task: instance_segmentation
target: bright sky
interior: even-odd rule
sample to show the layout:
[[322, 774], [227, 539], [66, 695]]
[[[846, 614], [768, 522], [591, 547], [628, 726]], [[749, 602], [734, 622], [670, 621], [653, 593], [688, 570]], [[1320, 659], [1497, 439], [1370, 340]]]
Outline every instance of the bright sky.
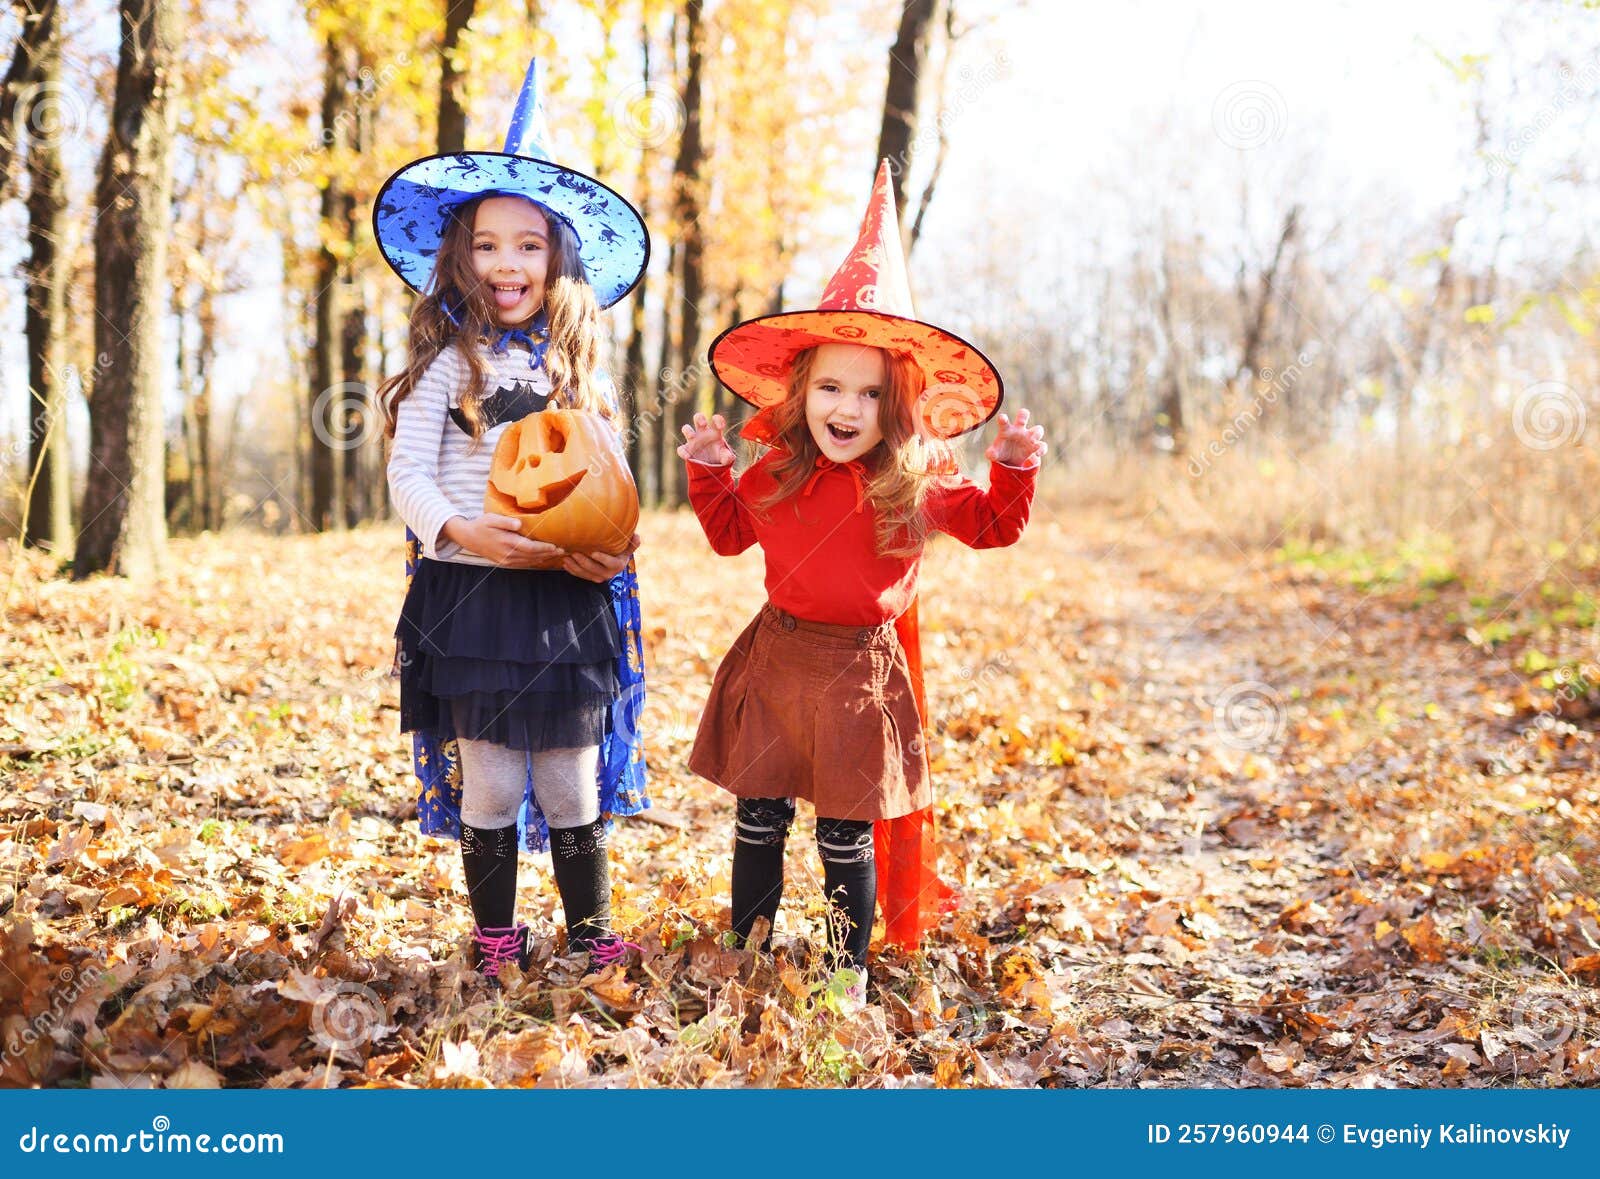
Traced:
[[[970, 282], [974, 234], [1021, 259], [1017, 276], [1038, 278], [1041, 268], [1085, 269], [1090, 255], [1113, 257], [1147, 241], [1165, 207], [1178, 227], [1236, 246], [1241, 186], [1251, 187], [1251, 241], [1270, 241], [1292, 196], [1303, 199], [1313, 223], [1383, 222], [1391, 233], [1433, 222], [1443, 208], [1481, 185], [1485, 166], [1475, 154], [1470, 88], [1439, 59], [1489, 53], [1507, 74], [1512, 60], [1525, 75], [1553, 50], [1567, 49], [1580, 99], [1548, 100], [1560, 83], [1543, 63], [1541, 77], [1518, 76], [1516, 96], [1501, 94], [1492, 107], [1507, 129], [1529, 132], [1518, 152], [1516, 224], [1550, 249], [1571, 251], [1600, 232], [1596, 204], [1581, 193], [1544, 190], [1537, 178], [1565, 167], [1592, 136], [1600, 84], [1600, 16], [1572, 3], [1523, 3], [1515, 48], [1499, 43], [1508, 3], [1432, 0], [1392, 3], [1357, 0], [1293, 4], [1234, 0], [1212, 3], [1049, 3], [1042, 0], [961, 0], [962, 18], [979, 26], [961, 42], [945, 107], [952, 145], [911, 274], [923, 310], [952, 313]], [[826, 227], [834, 244], [798, 260], [788, 291], [796, 302], [815, 296], [841, 253], [866, 193], [882, 90], [878, 82], [861, 104], [859, 164], [842, 181], [838, 211]], [[1471, 203], [1458, 234], [1467, 253], [1499, 235]], [[913, 173], [911, 190], [918, 192], [934, 152], [929, 138]], [[1329, 248], [1358, 244], [1348, 231]], [[1515, 259], [1520, 242], [1512, 241], [1502, 260]]]
[[[1505, 4], [1441, 1], [1274, 3], [1239, 0], [1206, 4], [1013, 4], [989, 0], [1003, 15], [961, 50], [971, 99], [954, 107], [951, 152], [929, 220], [927, 255], [957, 251], [966, 228], [983, 218], [985, 203], [1004, 200], [1013, 217], [1041, 242], [1111, 232], [1168, 203], [1189, 206], [1200, 226], [1232, 231], [1241, 182], [1249, 177], [1271, 234], [1288, 202], [1283, 191], [1298, 183], [1314, 213], [1408, 220], [1428, 218], [1482, 178], [1484, 165], [1474, 157], [1470, 89], [1437, 59], [1471, 53], [1505, 57], [1514, 51], [1498, 42]], [[1518, 156], [1525, 178], [1562, 166], [1592, 134], [1593, 102], [1545, 103], [1555, 81], [1519, 78], [1522, 97], [1505, 97], [1497, 109], [1512, 127], [1528, 127], [1532, 138]], [[1568, 46], [1579, 87], [1591, 98], [1600, 92], [1600, 15], [1573, 4], [1530, 4], [1516, 61]], [[1596, 236], [1596, 204], [1567, 196], [1565, 245]], [[1004, 75], [984, 86], [985, 69], [1004, 64]], [[915, 269], [935, 273], [935, 263], [919, 255]]]

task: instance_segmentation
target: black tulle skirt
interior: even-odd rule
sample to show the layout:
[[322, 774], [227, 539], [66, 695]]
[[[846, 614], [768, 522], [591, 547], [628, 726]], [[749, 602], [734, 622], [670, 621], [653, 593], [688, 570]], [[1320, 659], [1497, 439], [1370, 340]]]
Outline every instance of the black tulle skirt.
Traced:
[[607, 587], [560, 571], [516, 570], [423, 559], [418, 564], [397, 623], [395, 672], [400, 680], [403, 731], [431, 730], [443, 739], [461, 737], [530, 750], [597, 745], [604, 732], [608, 710], [619, 690], [616, 665], [622, 642]]

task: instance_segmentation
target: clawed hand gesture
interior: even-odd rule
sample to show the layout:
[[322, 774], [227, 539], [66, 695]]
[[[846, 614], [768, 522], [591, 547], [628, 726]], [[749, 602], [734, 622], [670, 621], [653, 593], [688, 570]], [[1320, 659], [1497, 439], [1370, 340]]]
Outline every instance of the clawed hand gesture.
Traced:
[[1003, 413], [998, 415], [999, 431], [995, 440], [984, 453], [989, 461], [1015, 467], [1031, 467], [1041, 461], [1048, 448], [1043, 439], [1043, 427], [1029, 425], [1029, 410], [1019, 409], [1014, 423]]
[[735, 454], [725, 439], [726, 422], [721, 414], [714, 415], [709, 421], [704, 413], [695, 413], [692, 426], [682, 426], [685, 442], [677, 448], [678, 455], [685, 460], [720, 466], [731, 464], [735, 459]]

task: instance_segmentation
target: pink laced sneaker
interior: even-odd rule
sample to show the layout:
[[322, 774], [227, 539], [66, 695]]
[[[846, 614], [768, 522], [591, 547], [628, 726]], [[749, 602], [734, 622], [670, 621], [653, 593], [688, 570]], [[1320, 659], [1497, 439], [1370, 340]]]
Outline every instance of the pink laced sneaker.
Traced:
[[642, 947], [613, 934], [608, 934], [587, 941], [586, 946], [589, 952], [592, 967], [603, 968], [623, 962], [629, 950], [640, 951]]
[[506, 962], [516, 961], [521, 969], [526, 969], [529, 961], [528, 938], [531, 929], [523, 922], [510, 927], [473, 927], [473, 966], [484, 978], [497, 978], [501, 965]]

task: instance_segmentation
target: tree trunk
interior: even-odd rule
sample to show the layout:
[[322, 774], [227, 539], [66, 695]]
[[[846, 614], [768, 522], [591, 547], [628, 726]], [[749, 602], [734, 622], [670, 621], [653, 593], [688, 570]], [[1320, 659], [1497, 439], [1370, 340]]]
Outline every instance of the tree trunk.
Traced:
[[[400, 293], [406, 289], [399, 285], [385, 282], [379, 285], [373, 307], [373, 324], [378, 376], [396, 371], [404, 362], [407, 339], [406, 303], [409, 297]], [[384, 432], [378, 428], [374, 441], [377, 468], [374, 474], [373, 499], [371, 519], [389, 522], [397, 519], [387, 489]], [[381, 422], [381, 407], [374, 402], [371, 408]]]
[[[339, 527], [344, 519], [344, 465], [337, 445], [343, 436], [341, 419], [345, 400], [340, 385], [338, 354], [341, 326], [339, 310], [339, 260], [329, 239], [333, 226], [343, 235], [344, 198], [336, 172], [322, 190], [319, 214], [323, 229], [315, 270], [315, 336], [312, 347], [312, 380], [308, 393], [311, 496], [308, 515], [310, 526], [317, 532]], [[342, 121], [348, 72], [344, 49], [330, 36], [325, 45], [325, 67], [321, 117], [325, 141], [333, 148], [343, 142]]]
[[619, 401], [627, 423], [627, 461], [637, 480], [644, 480], [643, 459], [650, 451], [651, 440], [655, 435], [655, 415], [646, 412], [645, 347], [644, 335], [646, 326], [644, 285], [642, 281], [635, 293], [630, 312], [630, 322], [619, 392]]
[[217, 321], [215, 295], [211, 282], [202, 283], [197, 310], [198, 336], [195, 359], [195, 388], [194, 410], [196, 474], [195, 485], [197, 522], [200, 530], [213, 531], [220, 527], [220, 472], [214, 458], [214, 440], [212, 382], [217, 344]]
[[[290, 388], [303, 388], [309, 384], [306, 343], [309, 338], [309, 315], [304, 294], [299, 288], [286, 281], [281, 289], [281, 310], [288, 337], [286, 361]], [[293, 419], [290, 436], [291, 479], [285, 497], [290, 507], [289, 517], [295, 528], [307, 519], [305, 513], [310, 500], [309, 450], [299, 444], [307, 431], [306, 400], [302, 397], [290, 397]], [[286, 234], [281, 242], [281, 263], [285, 277], [296, 273], [298, 262], [296, 247]]]
[[[344, 448], [344, 522], [350, 527], [371, 516], [372, 473], [376, 457], [368, 445], [373, 433], [369, 391], [365, 368], [368, 332], [366, 302], [354, 252], [350, 251], [342, 263], [343, 319], [341, 330], [341, 369], [345, 392], [342, 419], [336, 423], [343, 431], [335, 437]], [[357, 107], [353, 126], [347, 130], [350, 145], [357, 154], [371, 149], [370, 96], [363, 93], [363, 100]], [[359, 207], [353, 193], [342, 193], [345, 241], [355, 242], [365, 210]]]
[[346, 284], [346, 296], [341, 335], [341, 367], [345, 391], [342, 410], [336, 409], [339, 444], [343, 447], [344, 477], [344, 522], [348, 527], [358, 525], [368, 512], [367, 441], [371, 432], [366, 401], [368, 386], [364, 377], [364, 362], [366, 346], [366, 316], [358, 285], [352, 278]]
[[[177, 326], [177, 376], [182, 405], [182, 439], [187, 479], [181, 500], [169, 492], [168, 526], [197, 532], [216, 529], [219, 525], [220, 469], [214, 457], [212, 379], [218, 339], [216, 298], [219, 293], [216, 275], [204, 267], [194, 279], [198, 287], [193, 312], [195, 343], [189, 348], [185, 319], [190, 310], [184, 303], [191, 280], [181, 258], [171, 276], [173, 290], [172, 317]], [[199, 208], [192, 255], [200, 260], [210, 257], [213, 242], [206, 208]], [[174, 217], [184, 216], [182, 195], [174, 202]], [[200, 160], [198, 169], [211, 168], [212, 161]]]
[[1254, 305], [1246, 322], [1235, 386], [1251, 392], [1257, 380], [1257, 368], [1272, 309], [1278, 275], [1285, 255], [1297, 235], [1300, 209], [1297, 204], [1288, 210], [1272, 259], [1260, 277]]
[[1171, 439], [1173, 457], [1186, 458], [1186, 429], [1185, 408], [1190, 400], [1188, 384], [1188, 358], [1179, 336], [1178, 319], [1174, 306], [1176, 278], [1172, 261], [1170, 239], [1163, 234], [1160, 286], [1158, 298], [1158, 312], [1163, 334], [1166, 338], [1166, 365], [1158, 417], [1164, 419]]
[[[67, 438], [67, 400], [64, 369], [66, 325], [65, 295], [68, 270], [66, 199], [59, 139], [45, 129], [35, 129], [27, 145], [29, 260], [23, 265], [27, 292], [25, 327], [29, 378], [29, 474], [33, 481], [23, 542], [47, 549], [58, 556], [66, 556], [72, 548], [70, 453]], [[55, 0], [34, 0], [17, 52], [28, 86], [60, 86], [61, 50], [59, 10]]]
[[[644, 411], [646, 397], [645, 358], [646, 302], [648, 278], [645, 274], [633, 294], [619, 395], [619, 400], [627, 421], [627, 459], [643, 498], [645, 474], [642, 460], [649, 453], [657, 417]], [[648, 225], [650, 215], [649, 180], [652, 152], [647, 149], [640, 151], [637, 190], [637, 202], [641, 215]], [[641, 19], [640, 40], [642, 63], [642, 80], [647, 92], [650, 84], [650, 33], [648, 19]]]
[[679, 304], [677, 298], [678, 285], [677, 244], [669, 241], [664, 277], [665, 281], [661, 304], [661, 334], [655, 385], [654, 414], [656, 425], [653, 448], [650, 453], [650, 502], [659, 507], [667, 500], [667, 471], [670, 464], [678, 461], [674, 452], [676, 441], [669, 414], [672, 393], [676, 386], [672, 369], [676, 346], [676, 321]]
[[913, 163], [917, 119], [918, 91], [939, 0], [904, 0], [895, 44], [889, 53], [888, 74], [878, 149], [873, 164], [874, 173], [879, 160], [888, 159], [890, 163], [897, 217], [903, 229], [906, 202], [904, 180]]
[[[0, 200], [9, 200], [12, 195], [13, 159], [20, 145], [16, 133], [25, 132], [31, 137], [52, 137], [48, 116], [51, 109], [50, 91], [40, 86], [45, 80], [40, 71], [52, 55], [59, 57], [60, 22], [55, 0], [12, 0], [10, 6], [22, 20], [5, 78], [0, 83]], [[60, 79], [58, 66], [52, 80]]]
[[91, 403], [90, 462], [73, 576], [108, 570], [139, 579], [157, 572], [165, 547], [162, 393], [163, 360], [161, 322], [167, 300], [166, 251], [170, 216], [173, 55], [179, 29], [176, 0], [120, 0], [120, 49], [109, 132], [100, 167], [96, 198], [95, 352], [115, 359], [97, 373]]
[[[699, 407], [701, 319], [700, 306], [704, 298], [703, 241], [700, 230], [701, 211], [699, 189], [704, 150], [701, 129], [701, 97], [704, 29], [702, 0], [685, 0], [684, 22], [687, 51], [683, 101], [685, 120], [673, 177], [674, 223], [679, 236], [681, 329], [674, 375], [672, 410], [674, 443]], [[687, 478], [681, 463], [672, 461], [669, 502], [675, 506], [688, 503]]]
[[906, 237], [906, 251], [908, 260], [912, 256], [921, 237], [926, 217], [948, 156], [949, 146], [949, 132], [943, 113], [945, 100], [948, 92], [949, 64], [954, 54], [957, 37], [955, 0], [945, 0], [944, 25], [944, 46], [935, 83], [935, 99], [934, 104], [937, 140], [933, 164], [917, 204], [916, 212]]
[[172, 299], [170, 311], [175, 328], [176, 377], [181, 403], [178, 445], [168, 442], [167, 470], [171, 473], [175, 465], [173, 458], [175, 450], [183, 457], [183, 484], [169, 479], [166, 497], [166, 513], [169, 532], [195, 531], [199, 497], [198, 477], [199, 465], [196, 442], [195, 402], [192, 351], [187, 342], [186, 310], [182, 297], [187, 285], [180, 264], [169, 269], [172, 285]]
[[476, 0], [445, 0], [444, 29], [440, 49], [441, 72], [438, 105], [438, 123], [437, 152], [442, 153], [459, 152], [465, 149], [465, 113], [460, 92], [461, 78], [452, 64], [452, 55], [458, 46], [461, 35], [473, 16]]

